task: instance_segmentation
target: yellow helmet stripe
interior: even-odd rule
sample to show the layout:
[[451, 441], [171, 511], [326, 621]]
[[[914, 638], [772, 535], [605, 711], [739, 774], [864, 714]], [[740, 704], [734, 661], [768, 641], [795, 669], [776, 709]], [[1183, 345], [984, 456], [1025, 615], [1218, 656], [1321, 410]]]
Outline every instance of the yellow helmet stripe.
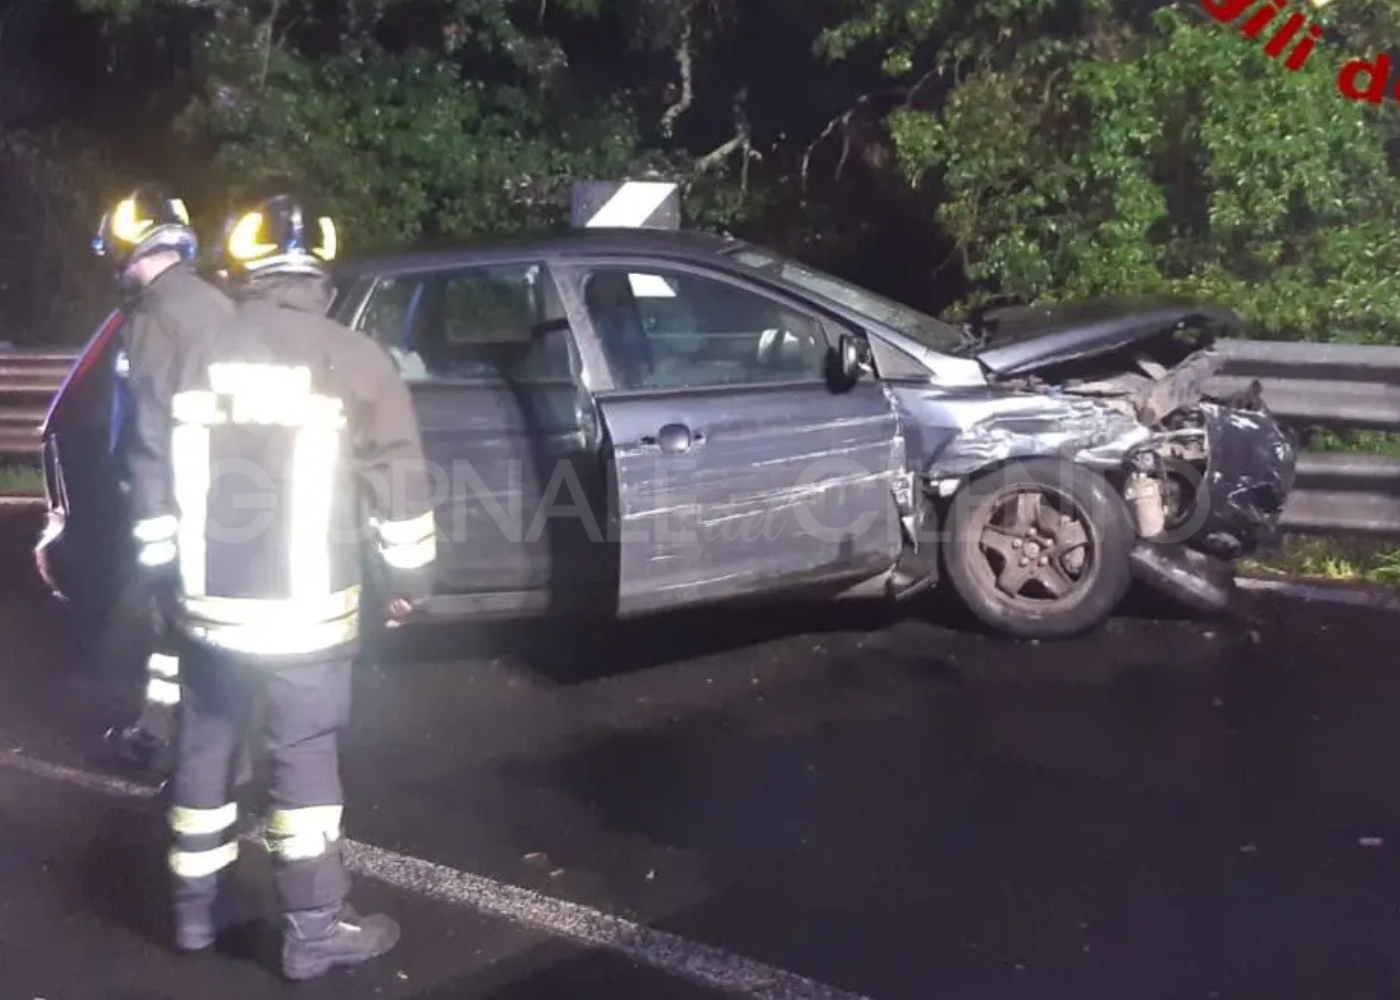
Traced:
[[337, 253], [338, 245], [337, 233], [333, 221], [328, 217], [323, 216], [318, 219], [321, 238], [321, 244], [315, 253], [327, 262], [334, 259]]
[[249, 212], [239, 219], [230, 232], [227, 245], [228, 253], [237, 260], [246, 261], [252, 260], [276, 250], [275, 244], [257, 242], [257, 236], [263, 224], [262, 214], [256, 212]]
[[112, 234], [124, 242], [136, 244], [153, 226], [153, 220], [137, 217], [135, 199], [128, 197], [121, 202], [114, 211], [112, 219]]

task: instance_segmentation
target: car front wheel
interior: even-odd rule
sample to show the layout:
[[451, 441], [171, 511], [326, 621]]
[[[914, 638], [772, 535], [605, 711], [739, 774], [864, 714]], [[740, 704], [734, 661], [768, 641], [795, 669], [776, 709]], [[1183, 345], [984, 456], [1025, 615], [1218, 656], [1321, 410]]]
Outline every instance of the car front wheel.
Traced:
[[1130, 552], [1135, 538], [1125, 505], [1105, 478], [1075, 463], [1054, 459], [1015, 461], [972, 480], [955, 495], [947, 519], [948, 539], [943, 551], [947, 576], [960, 598], [983, 623], [998, 631], [1019, 638], [1063, 638], [1092, 630], [1115, 610], [1131, 583]]

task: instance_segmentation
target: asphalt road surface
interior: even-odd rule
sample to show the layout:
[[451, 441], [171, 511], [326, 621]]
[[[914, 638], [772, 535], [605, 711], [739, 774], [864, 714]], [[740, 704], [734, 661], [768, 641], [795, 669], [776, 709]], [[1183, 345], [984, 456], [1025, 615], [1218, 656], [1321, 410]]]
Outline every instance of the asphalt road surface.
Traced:
[[985, 638], [928, 603], [907, 617], [862, 607], [692, 615], [617, 627], [468, 628], [404, 637], [358, 675], [354, 726], [346, 746], [347, 828], [361, 909], [386, 908], [404, 924], [404, 943], [378, 963], [292, 988], [275, 976], [276, 935], [265, 854], [244, 851], [243, 881], [266, 916], [218, 955], [178, 958], [167, 951], [162, 814], [148, 784], [101, 761], [99, 734], [134, 710], [139, 675], [70, 655], [79, 628], [40, 595], [26, 560], [34, 520], [0, 513], [0, 916], [0, 1000], [218, 1000], [269, 997], [561, 1000], [722, 997], [905, 1000], [1391, 997], [1400, 991], [1400, 617], [1378, 611], [1258, 596], [1241, 622], [1194, 623], [1146, 609], [1076, 643], [1018, 644]]

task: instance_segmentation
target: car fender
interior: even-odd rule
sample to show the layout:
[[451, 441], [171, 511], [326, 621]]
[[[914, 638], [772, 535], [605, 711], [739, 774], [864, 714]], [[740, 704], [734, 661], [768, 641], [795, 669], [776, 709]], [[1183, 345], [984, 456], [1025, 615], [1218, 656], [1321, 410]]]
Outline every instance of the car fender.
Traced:
[[911, 451], [911, 463], [940, 496], [949, 496], [967, 479], [1018, 459], [1057, 457], [1077, 462], [1099, 471], [1120, 469], [1129, 452], [1151, 438], [1151, 432], [1133, 416], [1107, 402], [1093, 398], [991, 389], [943, 391], [926, 385], [895, 388], [906, 423]]

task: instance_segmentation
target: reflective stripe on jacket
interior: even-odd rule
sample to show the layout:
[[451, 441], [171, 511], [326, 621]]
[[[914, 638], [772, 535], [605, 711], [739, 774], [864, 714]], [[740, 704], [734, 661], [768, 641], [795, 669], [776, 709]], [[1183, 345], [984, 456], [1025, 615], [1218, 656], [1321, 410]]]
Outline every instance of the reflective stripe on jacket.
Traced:
[[[138, 507], [137, 537], [149, 559], [174, 567], [179, 580], [176, 626], [197, 643], [235, 653], [280, 659], [336, 655], [359, 639], [361, 548], [369, 542], [382, 553], [396, 596], [425, 597], [437, 548], [428, 475], [408, 391], [386, 354], [369, 339], [324, 317], [325, 287], [317, 278], [262, 278], [217, 333], [186, 351], [169, 401], [163, 460], [152, 480], [133, 481], [133, 501]], [[374, 520], [364, 522], [365, 500]]]

